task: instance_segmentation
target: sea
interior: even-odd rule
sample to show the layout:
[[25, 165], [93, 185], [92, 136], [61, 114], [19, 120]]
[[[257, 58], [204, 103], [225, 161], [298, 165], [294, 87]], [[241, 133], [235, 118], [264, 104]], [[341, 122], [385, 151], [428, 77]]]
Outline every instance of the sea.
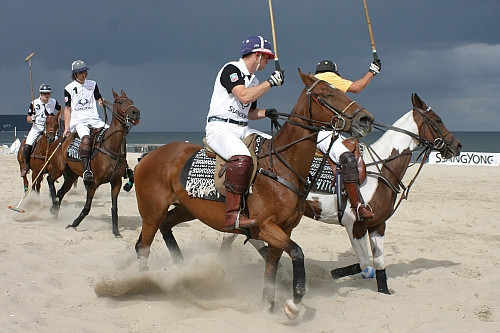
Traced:
[[[160, 146], [171, 142], [184, 141], [202, 145], [205, 132], [139, 132], [131, 131], [127, 137], [127, 150], [130, 152], [147, 152], [155, 149]], [[453, 133], [458, 140], [462, 143], [462, 152], [473, 152], [496, 153], [500, 153], [500, 132], [470, 131], [454, 131]], [[14, 140], [14, 131], [0, 131], [0, 144], [10, 146]], [[362, 139], [367, 145], [374, 142], [384, 133], [376, 130]], [[17, 137], [21, 140], [29, 133], [26, 131], [17, 131]]]

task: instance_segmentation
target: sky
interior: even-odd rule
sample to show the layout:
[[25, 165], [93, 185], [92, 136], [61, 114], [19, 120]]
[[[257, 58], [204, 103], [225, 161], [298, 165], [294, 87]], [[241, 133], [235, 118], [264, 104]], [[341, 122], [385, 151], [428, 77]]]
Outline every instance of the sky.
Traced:
[[[88, 78], [96, 81], [105, 99], [112, 100], [112, 89], [118, 92], [123, 89], [141, 111], [141, 123], [132, 130], [138, 132], [164, 132], [203, 131], [216, 75], [225, 63], [240, 58], [241, 41], [252, 35], [262, 35], [273, 44], [268, 0], [202, 0], [168, 1], [162, 0], [78, 1], [56, 0], [4, 0], [0, 14], [0, 43], [2, 47], [0, 66], [2, 114], [25, 114], [31, 99], [30, 66], [24, 60], [30, 53], [36, 52], [31, 61], [32, 82], [36, 99], [39, 84], [46, 83], [52, 86], [53, 95], [62, 105], [64, 86], [71, 81], [71, 63], [80, 58], [90, 68]], [[382, 62], [382, 70], [362, 93], [348, 95], [375, 115], [377, 121], [390, 124], [411, 109], [411, 94], [416, 93], [438, 113], [450, 131], [500, 131], [500, 0], [466, 0], [366, 0], [378, 56]], [[257, 102], [260, 108], [275, 108], [280, 112], [291, 112], [304, 86], [296, 71], [314, 72], [317, 61], [328, 59], [336, 62], [343, 77], [355, 81], [364, 75], [373, 59], [367, 24], [362, 0], [273, 0], [272, 4], [279, 61], [286, 74], [283, 87], [274, 87]], [[275, 68], [271, 61], [264, 70], [256, 73], [260, 81], [266, 80]], [[259, 120], [251, 123], [251, 127], [269, 131], [269, 121]]]

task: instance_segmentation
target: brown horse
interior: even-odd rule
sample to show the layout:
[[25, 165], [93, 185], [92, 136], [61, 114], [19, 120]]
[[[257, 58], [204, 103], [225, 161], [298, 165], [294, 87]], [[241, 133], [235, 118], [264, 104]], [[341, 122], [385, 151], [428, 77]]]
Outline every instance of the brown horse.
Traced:
[[[265, 241], [269, 244], [265, 269], [265, 287], [263, 293], [263, 299], [271, 312], [274, 308], [275, 284], [279, 259], [284, 251], [291, 257], [293, 265], [293, 300], [288, 300], [284, 310], [290, 318], [296, 318], [302, 307], [301, 302], [305, 292], [305, 280], [304, 257], [302, 250], [290, 237], [292, 230], [299, 222], [303, 214], [307, 190], [306, 181], [315, 151], [317, 134], [320, 129], [334, 127], [347, 132], [370, 132], [372, 128], [373, 116], [367, 111], [351, 100], [343, 93], [325, 82], [298, 71], [305, 86], [291, 115], [273, 139], [265, 142], [259, 155], [258, 166], [259, 172], [253, 181], [252, 192], [248, 197], [247, 202], [249, 217], [258, 221], [258, 225], [246, 230], [248, 237]], [[136, 167], [135, 172], [136, 194], [139, 212], [142, 218], [142, 230], [136, 245], [139, 262], [146, 268], [151, 245], [156, 233], [160, 230], [175, 263], [183, 261], [182, 253], [172, 232], [174, 226], [195, 217], [207, 225], [219, 231], [225, 231], [225, 202], [210, 201], [190, 196], [181, 183], [180, 174], [187, 160], [203, 147], [198, 145], [182, 142], [175, 142], [163, 146], [146, 155]], [[176, 206], [169, 212], [170, 205]], [[238, 229], [235, 233], [243, 233]]]
[[[417, 94], [412, 94], [413, 109], [402, 117], [391, 126], [380, 124], [376, 125], [387, 130], [381, 138], [371, 145], [365, 147], [364, 159], [367, 169], [367, 177], [360, 187], [363, 198], [371, 207], [376, 216], [369, 220], [363, 228], [359, 230], [353, 227], [355, 219], [353, 211], [347, 208], [341, 222], [346, 230], [359, 262], [349, 266], [335, 269], [330, 272], [334, 279], [363, 272], [362, 277], [376, 277], [378, 292], [390, 294], [387, 284], [384, 256], [384, 236], [386, 228], [386, 222], [393, 214], [397, 208], [396, 201], [399, 193], [401, 193], [400, 200], [405, 199], [421, 168], [426, 161], [429, 153], [433, 150], [438, 151], [443, 157], [447, 159], [460, 154], [461, 144], [445, 126], [438, 115], [420, 99]], [[306, 216], [328, 223], [339, 224], [336, 195], [327, 195], [311, 192], [308, 197], [309, 208], [305, 211]], [[405, 186], [402, 180], [411, 162], [412, 154], [415, 150], [423, 150], [420, 167], [409, 185]]]
[[[112, 226], [113, 234], [117, 237], [121, 237], [118, 227], [118, 215], [117, 200], [122, 183], [122, 177], [125, 172], [127, 164], [126, 157], [126, 136], [132, 126], [138, 124], [140, 120], [140, 111], [126, 95], [124, 91], [119, 96], [113, 89], [114, 102], [112, 108], [112, 120], [109, 128], [100, 134], [94, 145], [94, 151], [90, 163], [94, 176], [94, 180], [86, 186], [87, 195], [85, 204], [80, 214], [69, 227], [76, 228], [90, 211], [92, 200], [97, 189], [101, 184], [110, 183], [111, 187], [112, 209]], [[49, 185], [52, 202], [51, 213], [57, 214], [64, 196], [71, 188], [78, 177], [82, 177], [83, 173], [81, 161], [68, 159], [67, 153], [68, 148], [77, 134], [72, 134], [63, 143], [60, 150], [55, 153], [50, 163], [51, 169], [47, 178]], [[54, 182], [64, 174], [64, 183], [56, 193]]]
[[[40, 191], [41, 183], [43, 180], [43, 174], [39, 175], [40, 172], [47, 173], [47, 166], [43, 171], [42, 168], [46, 163], [49, 156], [50, 146], [55, 140], [59, 129], [60, 112], [54, 115], [45, 111], [46, 119], [44, 130], [42, 134], [37, 139], [34, 144], [30, 158], [30, 167], [32, 171], [32, 186], [38, 194]], [[24, 148], [26, 143], [26, 139], [24, 139], [18, 152], [17, 157], [21, 172], [24, 168], [25, 162], [23, 155]], [[26, 174], [23, 178], [24, 191], [27, 192], [29, 184]]]

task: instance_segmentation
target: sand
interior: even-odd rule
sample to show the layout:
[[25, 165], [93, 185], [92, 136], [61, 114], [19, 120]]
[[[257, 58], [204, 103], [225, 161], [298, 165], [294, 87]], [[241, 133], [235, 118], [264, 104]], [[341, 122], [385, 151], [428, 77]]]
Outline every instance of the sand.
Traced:
[[[304, 217], [291, 236], [302, 248], [306, 257], [307, 293], [302, 302], [308, 311], [301, 320], [289, 321], [283, 312], [283, 303], [291, 297], [291, 261], [285, 253], [278, 274], [275, 311], [271, 314], [263, 310], [261, 300], [263, 285], [264, 262], [250, 244], [243, 246], [243, 237], [238, 238], [229, 253], [219, 254], [219, 248], [223, 235], [196, 221], [179, 225], [174, 231], [185, 257], [184, 266], [175, 266], [159, 233], [153, 244], [147, 273], [138, 269], [134, 246], [141, 229], [141, 219], [137, 209], [134, 191], [119, 193], [119, 225], [123, 238], [116, 239], [111, 232], [111, 205], [109, 184], [98, 188], [90, 213], [77, 229], [64, 229], [78, 216], [86, 197], [82, 183], [66, 195], [57, 219], [51, 215], [47, 185], [43, 182], [41, 194], [30, 193], [21, 205], [27, 212], [23, 214], [7, 209], [9, 205], [17, 205], [24, 195], [16, 157], [12, 155], [0, 155], [0, 196], [3, 207], [0, 219], [0, 332], [11, 332], [255, 332], [500, 332], [500, 251], [499, 208], [500, 167], [425, 165], [408, 198], [389, 221], [386, 236], [386, 265], [390, 295], [377, 294], [375, 279], [365, 280], [358, 275], [335, 280], [330, 277], [330, 270], [357, 262], [343, 227], [324, 224]], [[137, 163], [138, 153], [127, 156], [132, 167]], [[407, 174], [406, 183], [415, 171], [413, 167]]]

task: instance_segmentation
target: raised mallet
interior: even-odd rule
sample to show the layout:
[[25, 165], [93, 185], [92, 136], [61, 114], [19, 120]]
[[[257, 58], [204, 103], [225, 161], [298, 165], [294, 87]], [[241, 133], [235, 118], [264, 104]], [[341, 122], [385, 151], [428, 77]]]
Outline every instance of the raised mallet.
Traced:
[[369, 16], [366, 0], [363, 0], [364, 8], [365, 13], [370, 37], [372, 51], [374, 59], [376, 62], [378, 59], [377, 52], [375, 44], [374, 39], [373, 33]]

